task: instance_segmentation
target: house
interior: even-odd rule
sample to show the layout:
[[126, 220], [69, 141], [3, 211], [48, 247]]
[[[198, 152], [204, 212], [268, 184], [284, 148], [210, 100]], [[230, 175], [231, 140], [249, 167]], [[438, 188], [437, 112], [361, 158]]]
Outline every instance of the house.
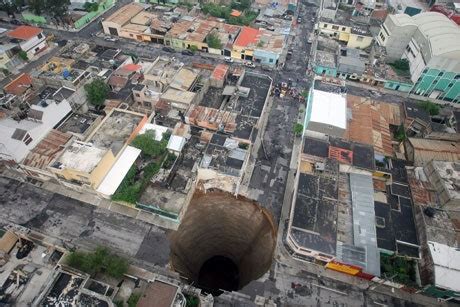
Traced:
[[67, 100], [63, 100], [59, 102], [51, 99], [39, 99], [35, 104], [31, 104], [30, 107], [23, 109], [19, 107], [20, 102], [16, 105], [10, 106], [8, 113], [2, 112], [3, 116], [0, 119], [0, 129], [2, 133], [0, 135], [0, 153], [8, 158], [6, 160], [12, 160], [17, 163], [21, 162], [38, 143], [54, 128], [71, 113], [71, 106]]
[[361, 25], [350, 20], [351, 17], [342, 11], [337, 11], [337, 16], [333, 19], [325, 17], [321, 17], [317, 27], [318, 32], [323, 35], [333, 38], [341, 42], [346, 43], [346, 47], [353, 48], [364, 49], [372, 45], [373, 39], [372, 35], [369, 30], [367, 25]]
[[460, 101], [460, 39], [460, 28], [449, 18], [438, 12], [425, 12], [411, 17], [405, 14], [388, 15], [376, 39], [378, 44], [386, 48], [388, 61], [393, 61], [404, 59], [408, 61], [410, 78], [414, 84], [409, 93], [456, 103]]
[[411, 161], [417, 166], [423, 166], [433, 160], [448, 161], [454, 162], [460, 160], [460, 144], [456, 142], [437, 140], [424, 139], [420, 138], [408, 138], [404, 143], [404, 148], [407, 160]]
[[130, 22], [131, 19], [144, 10], [144, 6], [140, 4], [136, 3], [131, 3], [122, 7], [106, 19], [102, 21], [102, 25], [104, 33], [110, 35], [116, 36], [120, 36], [122, 30], [121, 28]]
[[[133, 112], [114, 108], [110, 112], [84, 141], [73, 140], [50, 164], [48, 168], [57, 178], [61, 184], [68, 186], [72, 188], [83, 189], [96, 190], [103, 181], [107, 174], [121, 157], [127, 161], [131, 161], [136, 152], [134, 149], [124, 155], [125, 150], [128, 146], [129, 142], [139, 133], [147, 121], [147, 117], [143, 114]], [[101, 191], [102, 196], [107, 196], [113, 187], [113, 182]], [[122, 164], [117, 166], [117, 174], [120, 175], [125, 169], [125, 163], [119, 162]]]
[[259, 30], [250, 27], [245, 26], [241, 30], [238, 36], [233, 44], [233, 48], [230, 56], [236, 59], [241, 59], [245, 60], [252, 61], [254, 57], [254, 50], [258, 43], [261, 34]]
[[33, 89], [33, 85], [31, 76], [27, 73], [23, 73], [20, 75], [15, 79], [6, 85], [3, 89], [4, 92], [8, 94], [12, 94], [18, 96], [25, 94], [31, 90]]
[[34, 55], [47, 48], [46, 36], [43, 34], [43, 30], [40, 28], [31, 26], [27, 26], [23, 25], [18, 27], [11, 31], [7, 33], [7, 36], [17, 41], [22, 51], [26, 52], [28, 58], [32, 58]]

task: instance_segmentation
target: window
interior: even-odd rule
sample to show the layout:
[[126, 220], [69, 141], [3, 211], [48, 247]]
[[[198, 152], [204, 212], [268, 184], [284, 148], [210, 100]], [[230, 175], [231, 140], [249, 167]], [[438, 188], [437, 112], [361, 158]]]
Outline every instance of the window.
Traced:
[[342, 31], [345, 31], [347, 29], [344, 27], [342, 27]]
[[438, 76], [440, 77], [443, 76], [443, 72], [439, 72]]
[[358, 42], [362, 42], [364, 39], [364, 37], [362, 36], [358, 36], [357, 39]]
[[339, 26], [333, 25], [332, 28], [334, 30], [339, 30]]
[[448, 86], [448, 88], [451, 88], [453, 85], [453, 83], [450, 83]]
[[273, 59], [270, 58], [269, 61], [271, 63], [273, 63]]
[[329, 26], [327, 24], [323, 24], [323, 28], [327, 28]]
[[382, 41], [385, 41], [385, 37], [381, 31], [379, 35]]
[[43, 37], [42, 33], [40, 33], [37, 35], [38, 39], [41, 39]]
[[139, 93], [135, 93], [136, 98], [137, 97], [140, 97], [140, 94]]
[[453, 78], [456, 80], [460, 79], [460, 75], [457, 75]]
[[386, 35], [386, 36], [390, 36], [389, 32], [384, 23], [382, 26], [382, 28], [384, 31]]
[[32, 139], [28, 133], [27, 133], [24, 138], [23, 141], [26, 145], [29, 145], [33, 139]]

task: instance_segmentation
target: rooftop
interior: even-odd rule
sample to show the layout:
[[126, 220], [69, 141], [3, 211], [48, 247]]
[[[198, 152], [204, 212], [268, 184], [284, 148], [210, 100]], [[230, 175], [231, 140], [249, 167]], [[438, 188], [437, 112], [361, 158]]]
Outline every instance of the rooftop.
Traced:
[[341, 94], [337, 94], [314, 89], [309, 100], [312, 106], [308, 106], [308, 121], [322, 123], [338, 127], [346, 130], [347, 124], [347, 118], [346, 114], [347, 110], [347, 105], [345, 96]]
[[409, 138], [408, 141], [414, 148], [415, 151], [414, 156], [415, 154], [414, 162], [421, 164], [434, 160], [453, 161], [451, 162], [460, 161], [460, 145], [456, 142], [451, 142], [447, 141], [426, 139], [418, 138]]
[[24, 165], [41, 169], [45, 169], [56, 157], [64, 148], [65, 144], [73, 137], [69, 134], [58, 131], [53, 129], [47, 134], [45, 138], [38, 143], [30, 152], [23, 161], [22, 164]]
[[6, 85], [3, 90], [7, 93], [16, 95], [20, 95], [26, 92], [32, 85], [32, 79], [30, 75], [26, 73], [23, 73], [15, 79]]
[[405, 116], [408, 118], [413, 119], [417, 119], [422, 120], [427, 124], [431, 123], [430, 115], [427, 111], [422, 108], [415, 102], [409, 100], [405, 100], [404, 103]]
[[400, 105], [389, 103], [351, 95], [347, 94], [347, 100], [348, 108], [351, 109], [351, 119], [348, 120], [345, 136], [349, 140], [373, 146], [376, 153], [379, 153], [388, 156], [393, 156], [392, 138], [390, 130], [390, 125], [399, 126], [401, 122]]
[[108, 114], [91, 135], [87, 138], [86, 142], [91, 142], [95, 146], [102, 149], [111, 149], [114, 155], [116, 156], [122, 148], [128, 141], [136, 131], [139, 125], [143, 122], [145, 115], [128, 111], [117, 109], [112, 109], [112, 111]]
[[213, 79], [220, 80], [224, 80], [228, 72], [229, 68], [229, 66], [224, 64], [218, 64], [213, 71], [211, 76]]
[[69, 118], [64, 121], [58, 128], [59, 131], [64, 132], [68, 132], [83, 135], [94, 122], [98, 117], [89, 113], [83, 114], [77, 113], [73, 113]]
[[18, 39], [23, 40], [28, 40], [36, 36], [43, 31], [41, 28], [30, 26], [22, 25], [7, 33], [7, 36]]
[[55, 161], [51, 166], [52, 167], [58, 169], [70, 169], [75, 170], [86, 173], [91, 173], [96, 167], [102, 159], [107, 152], [107, 149], [98, 148], [92, 144], [78, 141], [74, 140]]
[[246, 47], [255, 45], [258, 41], [260, 36], [260, 31], [256, 29], [249, 27], [244, 26], [241, 30], [237, 38], [234, 43], [234, 45], [242, 47]]
[[295, 197], [295, 201], [292, 216], [292, 226], [290, 232], [297, 244], [307, 249], [312, 249], [332, 256], [336, 255], [337, 226], [338, 184], [338, 163], [330, 161], [326, 161], [327, 167], [331, 172], [327, 177], [320, 174], [302, 173], [299, 174], [297, 195]]
[[435, 242], [430, 242], [429, 240], [428, 244], [432, 259], [433, 259], [434, 267], [435, 285], [438, 287], [455, 291], [460, 291], [460, 286], [458, 282], [460, 279], [460, 252], [457, 247], [453, 247]]
[[132, 18], [145, 9], [142, 5], [135, 3], [131, 3], [122, 7], [110, 16], [103, 21], [108, 22], [112, 22], [122, 26], [129, 22]]
[[185, 104], [190, 105], [196, 95], [196, 93], [191, 92], [187, 91], [183, 91], [172, 88], [168, 88], [161, 96], [161, 99], [173, 102], [178, 102], [182, 104]]
[[173, 306], [174, 301], [177, 294], [179, 290], [178, 286], [156, 280], [148, 284], [147, 288], [144, 292], [137, 304], [137, 307], [168, 307]]
[[405, 14], [387, 15], [397, 26], [416, 26], [428, 42], [430, 44], [429, 48], [433, 56], [434, 55], [442, 55], [449, 58], [460, 59], [460, 40], [456, 39], [460, 36], [460, 29], [457, 24], [441, 13], [435, 12], [424, 12], [411, 17]]
[[460, 162], [456, 161], [457, 162], [439, 161], [432, 161], [431, 163], [434, 168], [442, 180], [441, 184], [444, 186], [444, 191], [448, 193], [450, 199], [456, 199], [460, 200]]

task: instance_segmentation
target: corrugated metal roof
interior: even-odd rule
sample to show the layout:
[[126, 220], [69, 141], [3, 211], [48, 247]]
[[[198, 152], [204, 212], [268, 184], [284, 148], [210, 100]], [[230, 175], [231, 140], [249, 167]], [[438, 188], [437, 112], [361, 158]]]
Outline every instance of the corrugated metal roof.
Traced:
[[415, 164], [423, 164], [432, 160], [450, 161], [454, 162], [460, 160], [460, 142], [455, 142], [436, 140], [416, 138], [409, 138], [408, 140], [414, 148], [414, 160]]
[[374, 190], [371, 175], [359, 174], [350, 173], [350, 185], [353, 213], [353, 231], [354, 245], [358, 247], [363, 247], [366, 251], [366, 266], [363, 270], [376, 276], [380, 276], [380, 257], [377, 245], [377, 240], [375, 220], [374, 200], [373, 197]]

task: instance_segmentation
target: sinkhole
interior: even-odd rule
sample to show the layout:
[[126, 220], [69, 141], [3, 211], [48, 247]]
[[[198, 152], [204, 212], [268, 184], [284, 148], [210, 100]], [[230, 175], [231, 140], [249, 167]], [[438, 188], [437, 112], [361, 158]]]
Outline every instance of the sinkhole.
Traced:
[[271, 266], [276, 240], [276, 227], [271, 213], [256, 202], [240, 196], [236, 197], [230, 193], [219, 191], [206, 192], [196, 191], [178, 230], [171, 234], [171, 261], [172, 268], [208, 293], [219, 296], [222, 290], [232, 291], [239, 290], [253, 280], [259, 279]]

